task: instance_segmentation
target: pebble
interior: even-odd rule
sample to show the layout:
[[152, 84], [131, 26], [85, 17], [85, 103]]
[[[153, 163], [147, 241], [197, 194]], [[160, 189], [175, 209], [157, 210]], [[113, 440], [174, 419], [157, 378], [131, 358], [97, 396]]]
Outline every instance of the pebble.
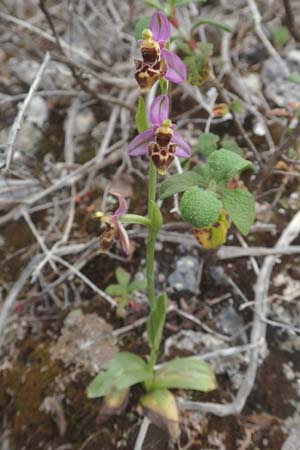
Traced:
[[168, 282], [169, 286], [179, 291], [188, 291], [196, 293], [199, 291], [199, 283], [198, 274], [200, 266], [197, 257], [186, 256], [181, 258], [176, 261], [176, 269], [168, 278]]

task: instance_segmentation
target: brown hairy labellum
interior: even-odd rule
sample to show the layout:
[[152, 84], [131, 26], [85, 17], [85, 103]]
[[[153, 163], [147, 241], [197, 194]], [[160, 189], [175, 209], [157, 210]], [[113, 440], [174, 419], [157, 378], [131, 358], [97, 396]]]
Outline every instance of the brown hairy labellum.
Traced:
[[109, 225], [109, 228], [102, 233], [100, 237], [100, 251], [103, 252], [110, 250], [117, 236], [117, 228], [114, 226], [113, 225]]
[[140, 87], [142, 93], [148, 92], [151, 88], [158, 80], [166, 75], [167, 71], [167, 64], [164, 58], [152, 64], [150, 64], [140, 60], [135, 59], [136, 70], [135, 73], [135, 78]]
[[160, 58], [160, 48], [159, 44], [153, 41], [152, 40], [149, 44], [149, 41], [143, 41], [140, 48], [143, 60], [145, 63], [152, 64], [159, 62]]
[[173, 136], [173, 130], [166, 121], [161, 127], [156, 130], [155, 137], [155, 142], [150, 143], [148, 149], [148, 153], [153, 162], [157, 168], [159, 174], [164, 176], [169, 167], [174, 160], [176, 153], [177, 144], [171, 143], [171, 140]]

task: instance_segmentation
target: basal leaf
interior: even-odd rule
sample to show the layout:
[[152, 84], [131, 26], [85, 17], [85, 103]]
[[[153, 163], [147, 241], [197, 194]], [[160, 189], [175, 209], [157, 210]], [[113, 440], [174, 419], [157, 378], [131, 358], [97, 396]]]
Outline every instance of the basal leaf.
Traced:
[[149, 373], [147, 366], [144, 360], [135, 354], [127, 352], [120, 352], [106, 365], [104, 373], [103, 371], [95, 377], [88, 387], [87, 393], [89, 398], [95, 398], [108, 395], [115, 390], [121, 390], [138, 383], [142, 382], [151, 377], [151, 373]]
[[158, 389], [166, 388], [169, 389], [190, 389], [207, 392], [216, 388], [216, 381], [214, 373], [210, 365], [203, 361], [197, 360], [191, 357], [184, 358], [177, 358], [166, 363], [155, 373], [153, 381], [153, 388]]
[[255, 218], [255, 202], [253, 197], [251, 193], [246, 189], [226, 189], [222, 192], [221, 199], [222, 203], [225, 209], [228, 213], [233, 222], [237, 227], [243, 235], [247, 235], [250, 229], [254, 222]]
[[187, 171], [180, 174], [176, 174], [171, 176], [162, 182], [160, 186], [160, 199], [164, 199], [173, 195], [177, 193], [186, 191], [188, 189], [193, 186], [202, 186], [205, 180], [201, 175], [193, 171]]
[[211, 175], [213, 179], [217, 182], [227, 180], [229, 180], [243, 171], [247, 169], [253, 169], [254, 166], [251, 162], [244, 159], [239, 156], [231, 151], [223, 149], [212, 152], [208, 159], [208, 163], [210, 170]]
[[167, 301], [168, 301], [166, 293], [162, 293], [157, 299], [154, 307], [151, 312], [147, 325], [147, 329], [149, 340], [153, 349], [156, 351], [160, 348], [159, 347], [162, 335], [164, 323], [165, 322], [167, 307]]
[[146, 413], [148, 412], [152, 420], [158, 427], [163, 428], [167, 430], [174, 441], [178, 439], [180, 431], [179, 422], [179, 413], [175, 398], [171, 392], [165, 389], [156, 389], [145, 395], [141, 398], [140, 402], [142, 406], [146, 409]]
[[135, 119], [136, 123], [136, 127], [139, 133], [143, 132], [149, 128], [147, 114], [146, 108], [144, 100], [142, 96], [139, 96], [138, 105], [136, 114]]

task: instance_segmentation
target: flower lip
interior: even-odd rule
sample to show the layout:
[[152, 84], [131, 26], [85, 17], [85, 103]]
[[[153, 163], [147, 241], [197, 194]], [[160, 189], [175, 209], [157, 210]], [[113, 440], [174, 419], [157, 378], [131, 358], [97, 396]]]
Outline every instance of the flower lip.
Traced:
[[100, 220], [108, 224], [109, 228], [101, 235], [100, 240], [100, 246], [102, 251], [106, 251], [111, 248], [115, 239], [119, 240], [124, 253], [128, 257], [130, 245], [128, 235], [123, 225], [120, 221], [120, 217], [127, 212], [128, 208], [127, 202], [122, 194], [115, 192], [109, 192], [118, 198], [119, 202], [119, 206], [115, 212], [111, 215], [107, 216], [101, 212], [96, 213], [96, 217], [100, 217]]

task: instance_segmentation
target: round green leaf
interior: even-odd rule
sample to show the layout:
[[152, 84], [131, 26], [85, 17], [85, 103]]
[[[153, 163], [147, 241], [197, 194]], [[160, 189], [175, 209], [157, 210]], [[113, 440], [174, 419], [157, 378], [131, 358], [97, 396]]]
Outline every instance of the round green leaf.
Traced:
[[202, 191], [196, 186], [186, 191], [183, 196], [180, 206], [180, 210], [183, 217], [185, 221], [189, 223], [198, 228], [208, 227], [217, 221], [221, 213], [222, 204], [217, 198], [216, 194], [210, 191]]

